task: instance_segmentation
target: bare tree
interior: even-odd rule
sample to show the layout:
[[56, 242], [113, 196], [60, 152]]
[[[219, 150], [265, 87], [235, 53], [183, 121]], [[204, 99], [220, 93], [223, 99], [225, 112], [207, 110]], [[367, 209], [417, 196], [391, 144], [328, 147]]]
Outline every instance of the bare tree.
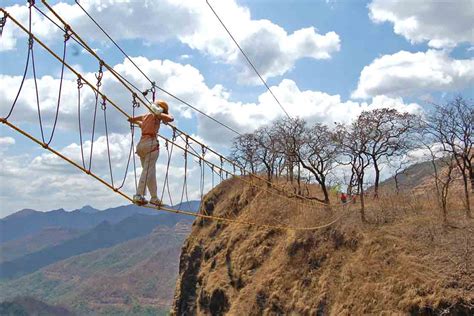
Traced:
[[[449, 189], [452, 182], [453, 181], [452, 172], [455, 165], [453, 156], [442, 151], [436, 151], [431, 144], [425, 144], [425, 146], [428, 150], [430, 154], [430, 160], [433, 168], [434, 174], [435, 186], [439, 205], [442, 212], [443, 220], [446, 224], [447, 220], [447, 205]], [[438, 156], [444, 153], [444, 156]]]
[[256, 142], [258, 146], [255, 153], [258, 161], [262, 164], [265, 169], [267, 176], [268, 181], [268, 185], [270, 185], [270, 181], [272, 181], [273, 175], [277, 173], [277, 166], [279, 155], [278, 151], [277, 136], [270, 128], [265, 126], [266, 127], [262, 127], [255, 131], [254, 136]]
[[231, 153], [231, 158], [236, 161], [244, 168], [250, 168], [252, 173], [256, 173], [257, 171], [258, 158], [256, 153], [258, 146], [258, 144], [253, 134], [248, 133], [237, 137], [234, 141]]
[[309, 171], [313, 175], [323, 191], [324, 199], [316, 199], [327, 204], [330, 204], [329, 194], [327, 186], [327, 180], [328, 174], [336, 167], [336, 161], [340, 148], [334, 140], [334, 136], [327, 126], [316, 122], [312, 127], [303, 129], [301, 146], [297, 148], [297, 157], [303, 168]]
[[361, 129], [361, 133], [367, 137], [366, 153], [371, 159], [375, 173], [374, 188], [374, 194], [377, 198], [379, 189], [381, 166], [384, 160], [388, 160], [391, 157], [402, 154], [414, 146], [411, 135], [414, 130], [417, 121], [416, 116], [408, 113], [401, 113], [394, 109], [383, 108], [362, 112], [357, 119], [359, 128]]
[[390, 164], [394, 169], [393, 176], [395, 184], [396, 194], [398, 195], [400, 192], [400, 176], [406, 173], [407, 169], [406, 170], [408, 163], [409, 165], [409, 160], [407, 160], [408, 156], [405, 155], [405, 156], [394, 162], [389, 162], [389, 166]]
[[361, 121], [357, 120], [348, 127], [338, 123], [336, 127], [334, 138], [341, 147], [343, 155], [348, 160], [340, 162], [343, 164], [350, 165], [352, 172], [350, 187], [354, 185], [357, 187], [357, 193], [359, 194], [361, 206], [360, 211], [361, 218], [363, 222], [366, 222], [365, 211], [364, 188], [364, 181], [366, 169], [370, 164], [370, 157], [367, 153], [368, 144], [370, 140], [368, 136], [365, 132], [366, 130], [360, 125]]
[[471, 193], [474, 192], [474, 152], [473, 145], [474, 139], [473, 135], [474, 125], [474, 107], [472, 102], [469, 102], [461, 97], [457, 97], [444, 105], [434, 105], [434, 109], [432, 113], [428, 118], [426, 129], [430, 134], [434, 136], [434, 140], [442, 145], [444, 151], [453, 157], [456, 164], [462, 175], [464, 189], [466, 212], [466, 217], [472, 217], [470, 204], [468, 184], [469, 180], [471, 184]]
[[274, 126], [274, 130], [277, 136], [278, 148], [279, 153], [285, 156], [285, 160], [287, 164], [287, 170], [290, 181], [293, 182], [295, 167], [297, 168], [297, 177], [299, 192], [301, 189], [301, 176], [297, 154], [299, 149], [303, 143], [303, 135], [306, 122], [299, 118], [284, 118], [275, 122]]

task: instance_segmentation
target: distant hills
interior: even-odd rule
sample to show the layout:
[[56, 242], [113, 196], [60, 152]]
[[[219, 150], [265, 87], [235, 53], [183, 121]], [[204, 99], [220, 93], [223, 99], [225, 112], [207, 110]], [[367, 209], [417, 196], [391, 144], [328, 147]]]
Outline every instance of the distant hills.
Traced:
[[149, 234], [157, 225], [169, 226], [173, 226], [180, 220], [190, 224], [191, 220], [187, 217], [178, 216], [169, 214], [150, 215], [138, 214], [134, 214], [115, 224], [111, 224], [105, 220], [95, 227], [79, 236], [66, 241], [57, 245], [43, 249], [10, 261], [4, 262], [0, 264], [0, 278], [9, 278], [18, 277], [35, 271], [42, 267], [67, 258], [101, 248], [107, 248], [128, 240]]
[[[425, 161], [409, 165], [398, 177], [399, 187], [401, 191], [410, 191], [423, 194], [424, 192], [435, 189], [434, 176], [434, 168], [431, 161]], [[393, 176], [380, 183], [380, 186], [386, 189], [394, 190], [396, 186], [394, 177]], [[438, 169], [438, 172], [447, 168], [440, 160], [436, 160], [435, 163]], [[460, 188], [461, 182], [456, 180], [451, 187], [458, 189]], [[453, 173], [455, 178], [460, 178], [461, 176], [458, 170], [456, 168]]]
[[[152, 210], [130, 205], [100, 211], [88, 206], [68, 213], [61, 209], [48, 212], [40, 212], [29, 209], [18, 212], [0, 220], [1, 241], [0, 246], [1, 255], [0, 268], [0, 301], [5, 301], [4, 307], [15, 308], [19, 305], [13, 301], [17, 297], [32, 297], [48, 304], [61, 305], [80, 315], [98, 312], [107, 314], [148, 315], [166, 314], [171, 303], [179, 262], [179, 256], [182, 244], [189, 231], [194, 218], [189, 216]], [[193, 201], [180, 205], [173, 206], [174, 209], [197, 211], [199, 207], [199, 201]]]
[[[0, 220], [0, 242], [4, 242], [20, 238], [40, 232], [43, 229], [49, 227], [59, 227], [69, 229], [85, 230], [93, 227], [102, 222], [107, 221], [111, 224], [115, 224], [132, 215], [137, 214], [153, 215], [164, 214], [163, 212], [158, 212], [154, 210], [133, 205], [125, 205], [100, 211], [88, 206], [82, 208], [74, 211], [68, 212], [63, 209], [54, 210], [49, 212], [41, 212], [29, 209], [22, 210], [6, 217]], [[173, 206], [174, 209], [195, 210], [199, 207], [199, 201], [191, 201]]]
[[23, 256], [43, 249], [47, 247], [51, 247], [78, 236], [85, 231], [58, 227], [50, 227], [43, 229], [37, 233], [26, 236], [0, 244], [0, 263], [6, 261], [11, 261]]
[[64, 307], [54, 306], [50, 305], [33, 298], [29, 297], [20, 297], [8, 302], [4, 302], [0, 303], [0, 315], [9, 316], [20, 316], [37, 315], [60, 316], [70, 316], [75, 315]]
[[173, 227], [157, 227], [151, 234], [122, 243], [113, 247], [100, 249], [57, 262], [31, 274], [0, 284], [0, 288], [3, 298], [9, 298], [25, 295], [33, 296], [52, 304], [58, 304], [65, 306], [81, 315], [91, 313], [92, 311], [114, 315], [129, 309], [135, 309], [134, 315], [154, 315], [168, 311], [171, 303], [179, 264], [179, 257], [182, 245], [190, 229], [190, 225], [179, 223]]

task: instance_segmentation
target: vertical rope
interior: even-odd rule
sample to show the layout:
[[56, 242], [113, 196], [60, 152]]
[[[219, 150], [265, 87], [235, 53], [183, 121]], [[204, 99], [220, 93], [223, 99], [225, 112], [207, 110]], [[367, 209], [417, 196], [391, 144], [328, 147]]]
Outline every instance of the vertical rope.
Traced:
[[[205, 176], [205, 164], [204, 166], [206, 149], [204, 146], [201, 146], [202, 156], [200, 157], [203, 157], [199, 159], [200, 171], [200, 198], [201, 204], [203, 201], [204, 194]], [[206, 210], [205, 208], [201, 208], [204, 212], [205, 215], [208, 215]]]
[[[29, 27], [28, 32], [29, 30], [28, 47], [27, 56], [24, 70], [22, 78], [20, 85], [19, 90], [18, 90], [14, 100], [6, 117], [2, 118], [5, 120], [9, 120], [8, 119], [11, 115], [12, 114], [22, 90], [27, 74], [27, 73], [29, 66], [30, 57], [33, 49], [33, 42], [34, 44], [33, 38], [31, 34], [31, 19], [32, 21], [31, 15], [32, 15], [31, 11], [32, 11], [31, 7], [32, 5], [30, 1], [29, 10]], [[3, 31], [3, 26], [2, 29]]]
[[[173, 127], [173, 132], [171, 144], [171, 152], [170, 156], [172, 156], [173, 149], [177, 138], [177, 134], [176, 128]], [[167, 189], [168, 195], [170, 199], [170, 203], [173, 205], [174, 205], [172, 199], [173, 201], [172, 196], [170, 191], [169, 182], [169, 178], [167, 184]]]
[[211, 169], [212, 181], [211, 179], [212, 183], [212, 188], [216, 187], [215, 186], [214, 179], [214, 174], [215, 170], [214, 172], [214, 167], [215, 166], [211, 165]]
[[219, 175], [221, 179], [222, 180], [223, 180], [223, 176], [222, 171], [223, 171], [223, 167], [224, 161], [223, 163], [223, 158], [224, 157], [220, 156], [220, 166]]
[[154, 81], [152, 83], [151, 93], [152, 91], [152, 101], [155, 102], [156, 92], [156, 85]]
[[83, 142], [82, 132], [81, 121], [81, 90], [83, 86], [83, 84], [81, 76], [78, 76], [77, 83], [77, 93], [78, 97], [77, 101], [78, 117], [78, 123], [79, 135], [81, 154], [81, 158], [83, 167], [86, 168], [85, 163], [84, 155]]
[[[132, 118], [136, 117], [135, 116], [135, 109], [139, 107], [139, 104], [137, 100], [137, 95], [133, 92], [132, 99]], [[136, 162], [136, 158], [134, 153], [133, 155], [133, 159], [134, 175], [135, 191], [137, 194], [138, 186], [137, 181]], [[131, 150], [132, 148], [135, 153], [134, 136], [134, 130], [135, 128], [133, 123], [130, 123], [131, 132], [132, 136], [131, 143]]]
[[[128, 175], [129, 165], [130, 165], [131, 157], [134, 151], [134, 127], [132, 123], [130, 123], [131, 137], [130, 147], [128, 157], [126, 166], [123, 179], [121, 185], [115, 189], [117, 190], [121, 189], [124, 185]], [[135, 104], [132, 104], [132, 118], [136, 117], [135, 116]], [[135, 174], [135, 186], [136, 184], [136, 172]]]
[[169, 186], [169, 171], [171, 159], [173, 151], [174, 145], [172, 142], [171, 147], [171, 151], [169, 148], [169, 143], [167, 139], [165, 142], [165, 148], [167, 152], [167, 165], [165, 175], [165, 177], [162, 190], [161, 199], [163, 201], [165, 190], [167, 187], [168, 189], [168, 193], [170, 201], [170, 204], [173, 205], [172, 197], [171, 196]]
[[[40, 127], [41, 137], [43, 143], [45, 143], [44, 132], [43, 126], [39, 99], [39, 92], [36, 73], [36, 69], [34, 55], [34, 50], [33, 48], [34, 42], [32, 39], [29, 45], [31, 45], [31, 55], [32, 67], [35, 90], [35, 93], [37, 109], [38, 119]], [[31, 18], [30, 16], [29, 23], [29, 29], [31, 33]], [[31, 7], [30, 10], [31, 12]]]
[[[187, 187], [187, 171], [188, 159], [187, 154], [188, 156], [189, 140], [187, 136], [185, 141], [184, 158], [184, 178], [183, 183], [181, 196], [180, 203], [182, 205], [184, 198], [185, 191], [185, 187]], [[187, 189], [186, 190], [187, 192]]]
[[111, 185], [114, 189], [115, 191], [114, 183], [112, 168], [111, 158], [110, 149], [109, 138], [108, 131], [107, 116], [106, 111], [107, 113], [106, 98], [102, 96], [101, 108], [103, 112], [104, 119], [105, 133], [106, 137], [107, 153], [108, 157], [109, 169], [111, 181]]
[[55, 132], [58, 120], [60, 104], [61, 104], [61, 99], [63, 82], [64, 76], [65, 62], [67, 47], [67, 43], [71, 36], [70, 29], [66, 24], [65, 29], [64, 39], [63, 46], [63, 53], [61, 63], [62, 64], [61, 68], [60, 81], [57, 102], [55, 117], [54, 122], [49, 140], [48, 139], [47, 145], [48, 145], [52, 142]]
[[92, 163], [93, 151], [95, 132], [96, 120], [97, 109], [98, 105], [99, 91], [102, 84], [103, 73], [103, 69], [104, 63], [100, 60], [98, 74], [95, 75], [96, 79], [97, 79], [96, 86], [97, 91], [95, 91], [95, 104], [94, 109], [93, 122], [91, 138], [91, 147], [90, 151], [89, 162], [88, 171], [90, 172], [92, 167]]

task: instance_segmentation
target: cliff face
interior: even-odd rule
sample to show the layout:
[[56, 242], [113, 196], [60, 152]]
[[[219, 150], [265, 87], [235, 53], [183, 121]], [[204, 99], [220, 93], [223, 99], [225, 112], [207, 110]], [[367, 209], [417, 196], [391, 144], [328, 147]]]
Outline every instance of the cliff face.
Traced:
[[[468, 314], [474, 312], [473, 254], [472, 249], [474, 231], [472, 221], [458, 221], [456, 228], [445, 227], [428, 215], [417, 212], [409, 215], [404, 207], [404, 215], [387, 216], [385, 220], [370, 224], [361, 224], [356, 211], [347, 213], [341, 221], [327, 228], [314, 231], [303, 231], [268, 229], [197, 219], [193, 225], [192, 232], [183, 246], [172, 314], [179, 315], [288, 315], [328, 315], [380, 313], [409, 313], [413, 314], [451, 312]], [[286, 216], [296, 215], [298, 210], [275, 198], [271, 198], [258, 189], [242, 186], [241, 182], [232, 179], [223, 183], [206, 195], [203, 203], [204, 209], [211, 214], [258, 222], [267, 218], [284, 223]], [[374, 217], [381, 211], [375, 206], [371, 209], [369, 204], [368, 213]]]

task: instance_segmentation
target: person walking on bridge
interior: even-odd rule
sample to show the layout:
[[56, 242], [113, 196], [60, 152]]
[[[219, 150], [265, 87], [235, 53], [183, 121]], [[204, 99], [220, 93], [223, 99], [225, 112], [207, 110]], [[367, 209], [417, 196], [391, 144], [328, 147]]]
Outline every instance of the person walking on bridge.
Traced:
[[156, 169], [156, 164], [159, 154], [159, 143], [157, 139], [157, 134], [159, 130], [161, 121], [166, 124], [175, 120], [169, 113], [169, 106], [164, 100], [158, 100], [150, 105], [150, 113], [145, 115], [129, 118], [128, 121], [133, 124], [137, 124], [141, 129], [141, 137], [136, 149], [136, 153], [140, 158], [142, 170], [138, 185], [136, 194], [133, 197], [133, 203], [140, 205], [148, 204], [145, 198], [147, 187], [151, 197], [149, 203], [159, 207], [162, 203], [161, 201], [157, 196]]

